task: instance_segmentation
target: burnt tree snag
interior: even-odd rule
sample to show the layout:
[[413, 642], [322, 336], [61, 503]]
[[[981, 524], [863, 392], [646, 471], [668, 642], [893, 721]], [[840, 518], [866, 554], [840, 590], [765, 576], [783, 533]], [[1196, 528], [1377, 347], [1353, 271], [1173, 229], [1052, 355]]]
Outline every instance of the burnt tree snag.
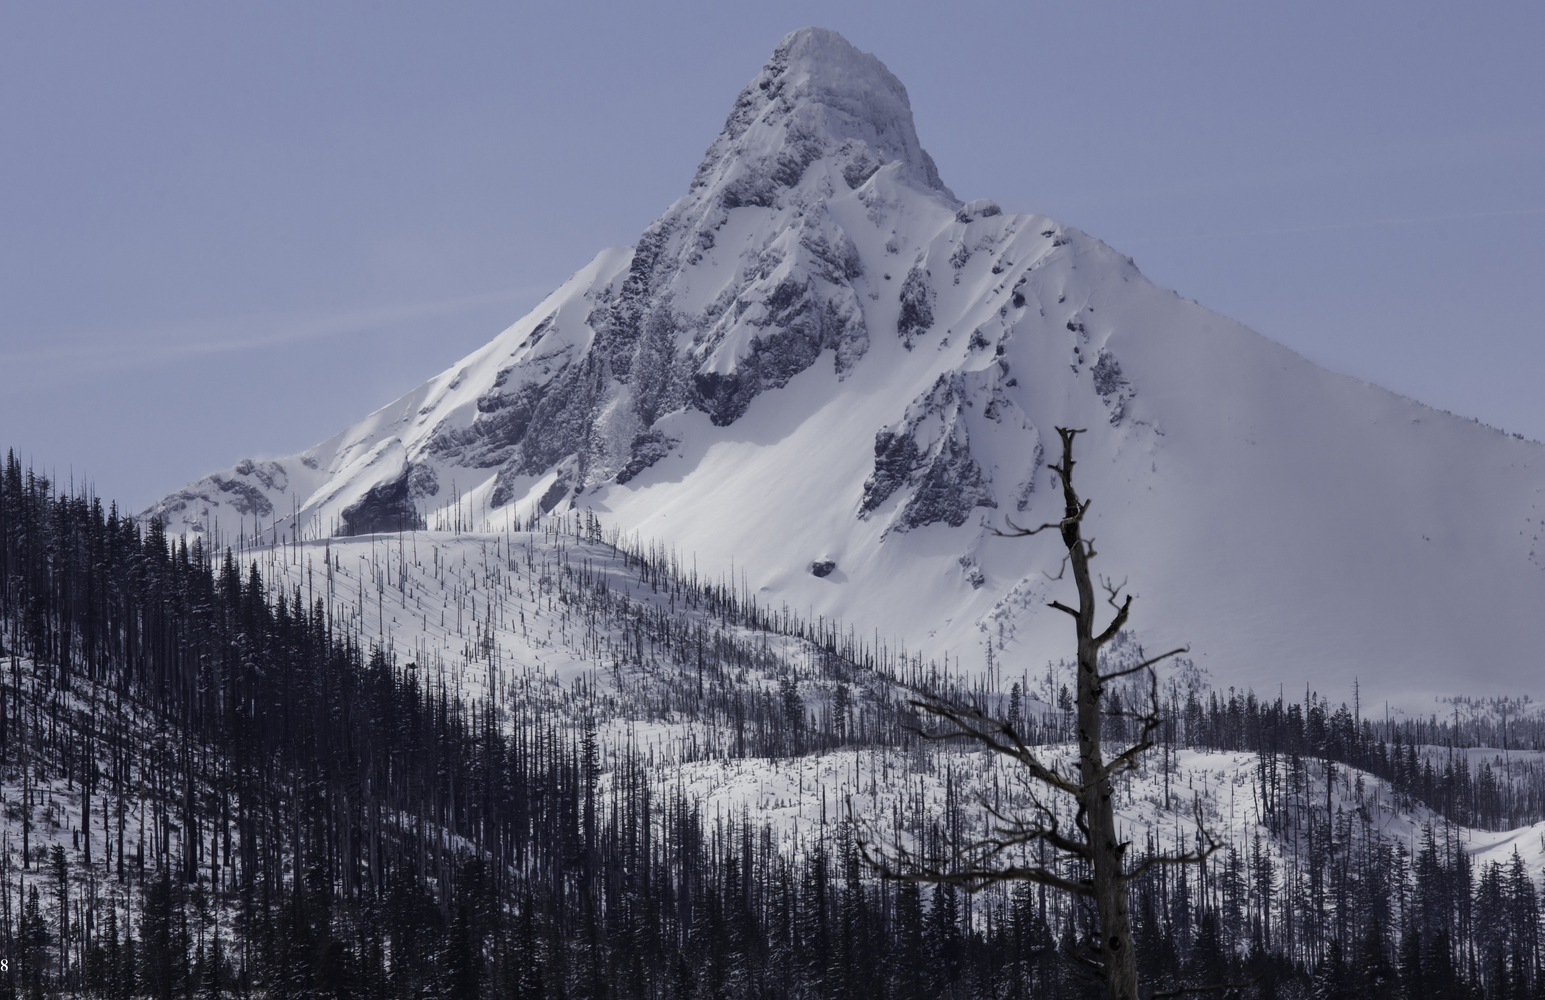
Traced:
[[[1132, 601], [1122, 585], [1103, 578], [1098, 582], [1115, 616], [1097, 632], [1098, 597], [1088, 563], [1097, 555], [1091, 541], [1082, 536], [1081, 525], [1090, 504], [1075, 491], [1073, 444], [1081, 430], [1058, 427], [1063, 452], [1060, 464], [1048, 466], [1061, 480], [1065, 506], [1063, 519], [1027, 529], [1010, 522], [1000, 537], [1027, 537], [1055, 527], [1066, 549], [1063, 573], [1070, 565], [1077, 594], [1077, 608], [1053, 600], [1049, 605], [1074, 619], [1077, 642], [1077, 768], [1045, 760], [1041, 749], [1027, 745], [1015, 727], [977, 703], [961, 703], [925, 691], [910, 703], [938, 724], [936, 731], [922, 733], [927, 739], [965, 739], [1019, 763], [1018, 777], [1031, 805], [1028, 814], [1011, 814], [984, 800], [988, 829], [983, 839], [952, 845], [946, 856], [927, 856], [895, 843], [880, 845], [858, 830], [859, 849], [869, 865], [887, 877], [928, 884], [951, 884], [972, 891], [1003, 881], [1026, 881], [1064, 891], [1093, 902], [1101, 934], [1093, 955], [1069, 955], [1104, 984], [1108, 1000], [1140, 1000], [1127, 885], [1157, 865], [1202, 862], [1220, 846], [1203, 822], [1199, 800], [1193, 804], [1199, 845], [1193, 850], [1151, 856], [1129, 867], [1126, 858], [1129, 843], [1121, 840], [1115, 823], [1113, 778], [1137, 768], [1140, 757], [1156, 746], [1155, 734], [1162, 722], [1154, 664], [1188, 650], [1178, 649], [1102, 674], [1098, 653], [1127, 623]], [[1148, 678], [1146, 708], [1116, 708], [1106, 702], [1110, 682], [1142, 673]], [[1103, 717], [1119, 713], [1137, 724], [1136, 740], [1107, 759], [1102, 736]], [[1031, 863], [1022, 848], [1034, 845], [1049, 846], [1060, 860], [1078, 859], [1087, 865], [1087, 878], [1071, 878], [1055, 862]], [[1072, 829], [1062, 826], [1058, 810], [1040, 796], [1049, 789], [1070, 799], [1075, 808]], [[1198, 989], [1182, 987], [1163, 996]]]

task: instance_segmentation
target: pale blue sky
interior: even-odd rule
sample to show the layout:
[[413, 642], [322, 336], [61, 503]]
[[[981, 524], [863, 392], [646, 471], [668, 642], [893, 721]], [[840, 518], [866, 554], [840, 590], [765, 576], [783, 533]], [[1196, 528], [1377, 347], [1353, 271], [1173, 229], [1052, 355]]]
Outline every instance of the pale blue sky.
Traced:
[[1245, 323], [1324, 365], [1532, 438], [1545, 438], [1545, 59], [1545, 8], [1538, 4], [1299, 3], [1016, 3], [997, 4], [540, 5], [488, 4], [0, 4], [0, 442], [133, 508], [245, 456], [290, 454], [326, 437], [481, 345], [605, 245], [628, 243], [680, 193], [735, 97], [787, 30], [820, 23], [879, 56], [909, 88], [921, 138], [957, 195], [1045, 213], [1129, 252], [1151, 279]]

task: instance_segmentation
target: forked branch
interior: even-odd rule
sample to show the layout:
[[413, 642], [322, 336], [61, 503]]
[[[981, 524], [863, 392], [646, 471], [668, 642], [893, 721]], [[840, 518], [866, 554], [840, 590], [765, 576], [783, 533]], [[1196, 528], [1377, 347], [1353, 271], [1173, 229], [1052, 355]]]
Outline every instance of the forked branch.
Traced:
[[1148, 711], [1140, 712], [1121, 711], [1108, 714], [1134, 719], [1140, 726], [1139, 734], [1133, 744], [1117, 754], [1097, 772], [1101, 781], [1109, 780], [1120, 773], [1137, 769], [1137, 759], [1155, 746], [1154, 734], [1164, 722], [1158, 695], [1157, 674], [1148, 666], [1149, 682]]
[[[1099, 649], [1118, 636], [1130, 617], [1133, 595], [1126, 593], [1126, 581], [1098, 580], [1115, 615], [1103, 631], [1096, 632], [1097, 597], [1088, 562], [1096, 556], [1093, 540], [1084, 538], [1081, 527], [1091, 502], [1079, 497], [1073, 482], [1073, 443], [1081, 429], [1056, 427], [1063, 447], [1061, 462], [1048, 467], [1060, 477], [1064, 517], [1029, 528], [1007, 520], [1007, 530], [992, 529], [998, 537], [1028, 537], [1058, 528], [1065, 552], [1057, 580], [1071, 565], [1078, 598], [1074, 605], [1052, 600], [1049, 606], [1074, 618], [1077, 644], [1076, 763], [1049, 766], [1008, 723], [993, 717], [978, 704], [959, 704], [925, 693], [910, 704], [944, 723], [944, 731], [922, 734], [932, 740], [967, 739], [1021, 764], [1020, 779], [1027, 786], [1048, 787], [1073, 799], [1073, 829], [1065, 833], [1056, 810], [1047, 807], [1031, 788], [1032, 809], [1019, 816], [1006, 814], [996, 804], [981, 803], [989, 819], [982, 839], [951, 846], [945, 857], [920, 857], [900, 844], [878, 853], [869, 839], [858, 839], [864, 861], [883, 874], [908, 881], [959, 886], [971, 890], [1006, 881], [1029, 881], [1091, 899], [1100, 924], [1098, 962], [1070, 955], [1104, 982], [1109, 1000], [1136, 1000], [1140, 993], [1130, 917], [1126, 901], [1127, 885], [1159, 865], [1204, 862], [1220, 845], [1204, 823], [1199, 796], [1192, 802], [1197, 831], [1195, 849], [1152, 855], [1129, 869], [1123, 839], [1114, 813], [1112, 777], [1137, 769], [1141, 756], [1153, 750], [1163, 720], [1154, 664], [1189, 650], [1186, 646], [1101, 674]], [[1136, 721], [1138, 732], [1132, 745], [1106, 760], [1102, 746], [1102, 719], [1115, 715]], [[1107, 683], [1145, 671], [1150, 675], [1147, 705], [1136, 697], [1125, 711], [1108, 701]], [[1070, 879], [1045, 863], [1028, 863], [1027, 845], [1050, 846], [1063, 858], [1081, 861], [1088, 878]]]
[[912, 706], [934, 717], [945, 720], [954, 727], [953, 731], [933, 733], [918, 729], [920, 737], [934, 741], [965, 739], [975, 740], [990, 751], [1013, 759], [1024, 767], [1029, 776], [1067, 794], [1077, 795], [1081, 784], [1044, 764], [1010, 724], [986, 713], [979, 705], [959, 705], [939, 698], [925, 696], [908, 701]]
[[1098, 680], [1102, 683], [1133, 674], [1157, 664], [1167, 658], [1189, 652], [1190, 646], [1180, 647], [1146, 660], [1134, 666], [1100, 675]]
[[1199, 796], [1193, 796], [1193, 813], [1198, 834], [1206, 843], [1196, 849], [1175, 854], [1160, 853], [1148, 857], [1134, 868], [1122, 876], [1122, 882], [1127, 883], [1137, 880], [1154, 868], [1164, 865], [1196, 864], [1205, 861], [1223, 845], [1205, 824], [1202, 814]]
[[[970, 863], [968, 849], [953, 850], [944, 858], [926, 858], [901, 845], [892, 845], [882, 850], [866, 838], [859, 837], [855, 843], [862, 860], [873, 870], [884, 877], [903, 882], [955, 886], [971, 893], [1004, 881], [1025, 881], [1061, 890], [1077, 896], [1090, 897], [1093, 893], [1092, 886], [1085, 882], [1070, 879], [1043, 865], [998, 865]], [[990, 861], [990, 856], [980, 861]]]
[[[1091, 501], [1084, 499], [1075, 514], [1055, 522], [1046, 522], [1034, 528], [1025, 528], [1014, 523], [1011, 518], [1005, 517], [1005, 521], [1009, 526], [1011, 530], [1006, 532], [993, 527], [991, 530], [993, 534], [999, 537], [1016, 538], [1033, 536], [1045, 530], [1055, 528], [1062, 531], [1071, 525], [1082, 521]], [[1056, 465], [1050, 468], [1057, 469]]]

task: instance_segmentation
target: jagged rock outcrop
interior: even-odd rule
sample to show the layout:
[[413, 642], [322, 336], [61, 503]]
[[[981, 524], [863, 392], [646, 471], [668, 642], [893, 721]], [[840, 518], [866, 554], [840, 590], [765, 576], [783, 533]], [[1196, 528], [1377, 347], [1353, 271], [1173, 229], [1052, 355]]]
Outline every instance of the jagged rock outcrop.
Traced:
[[[477, 490], [484, 511], [520, 503], [544, 513], [602, 488], [634, 488], [668, 463], [697, 416], [716, 427], [735, 427], [759, 398], [821, 365], [841, 386], [876, 348], [873, 330], [890, 328], [908, 356], [951, 349], [923, 392], [882, 428], [870, 424], [874, 455], [856, 515], [867, 520], [885, 506], [885, 533], [965, 524], [973, 511], [1028, 504], [1041, 460], [1038, 433], [1013, 399], [1002, 356], [1030, 273], [1063, 240], [1056, 224], [1005, 214], [991, 199], [958, 202], [917, 139], [905, 88], [874, 56], [860, 52], [833, 32], [812, 27], [788, 35], [738, 97], [682, 197], [648, 228], [630, 251], [608, 252], [484, 350], [355, 428], [300, 457], [301, 531], [355, 534], [423, 524], [437, 506]], [[287, 487], [242, 466], [162, 502], [153, 513], [169, 519], [202, 502], [281, 521], [287, 512], [270, 498]], [[1119, 422], [1131, 389], [1113, 360], [1101, 355], [1094, 387]], [[1009, 412], [1023, 443], [998, 448], [994, 429]], [[977, 305], [987, 287], [1014, 281], [1010, 305], [995, 288]], [[965, 314], [974, 316], [966, 334], [949, 328]]]
[[[545, 317], [520, 345], [529, 353], [521, 364], [503, 368], [491, 389], [477, 400], [477, 419], [439, 433], [430, 447], [437, 456], [466, 466], [499, 469], [493, 504], [513, 500], [522, 482], [573, 456], [577, 484], [625, 483], [659, 459], [671, 438], [651, 430], [662, 415], [687, 409], [702, 411], [718, 426], [734, 423], [761, 392], [782, 387], [825, 355], [842, 378], [869, 349], [869, 324], [853, 282], [864, 274], [863, 258], [843, 225], [825, 207], [835, 188], [858, 189], [887, 167], [891, 181], [917, 185], [952, 200], [916, 136], [905, 89], [874, 57], [856, 50], [832, 31], [809, 29], [791, 34], [736, 100], [722, 132], [710, 147], [685, 196], [641, 236], [621, 283], [599, 291], [585, 320], [593, 335], [585, 346], [563, 338], [543, 347], [555, 317]], [[904, 289], [907, 330], [928, 324], [926, 292], [913, 280]]]
[[1023, 476], [1016, 492], [1023, 498], [1033, 491], [1034, 474], [1040, 464], [1039, 434], [1009, 396], [1004, 383], [1007, 365], [996, 364], [984, 370], [943, 373], [926, 393], [913, 400], [898, 423], [881, 429], [874, 438], [874, 470], [865, 482], [858, 516], [868, 518], [899, 492], [907, 498], [888, 523], [888, 531], [904, 531], [940, 522], [956, 528], [964, 524], [975, 507], [994, 509], [999, 507], [992, 474], [972, 452], [972, 441], [985, 437], [989, 430], [1008, 431], [1017, 445], [1029, 445], [1030, 460], [1022, 467], [1005, 470]]
[[1097, 354], [1096, 360], [1091, 370], [1095, 391], [1106, 404], [1111, 424], [1119, 424], [1126, 413], [1127, 405], [1133, 394], [1132, 387], [1123, 374], [1119, 362], [1111, 351], [1102, 348]]
[[1032, 665], [1066, 655], [1064, 622], [1043, 615], [1060, 557], [1048, 536], [1013, 544], [991, 535], [1007, 519], [1034, 526], [1062, 516], [1044, 442], [1056, 426], [1080, 427], [1080, 473], [1094, 502], [1086, 529], [1142, 591], [1136, 625], [1157, 648], [1191, 643], [1242, 682], [1310, 664], [1332, 683], [1386, 658], [1431, 688], [1468, 660], [1530, 664], [1545, 635], [1533, 622], [1545, 585], [1532, 549], [1545, 490], [1539, 449], [1319, 369], [1226, 319], [1147, 282], [1129, 257], [1055, 220], [954, 197], [916, 138], [905, 90], [881, 63], [826, 30], [791, 33], [738, 97], [685, 191], [631, 246], [604, 250], [514, 325], [453, 367], [311, 450], [272, 463], [245, 463], [176, 492], [146, 512], [175, 532], [243, 532], [269, 541], [453, 523], [462, 531], [504, 531], [535, 513], [587, 512], [611, 528], [673, 546], [703, 573], [753, 593], [763, 608], [784, 604], [964, 656], [968, 665], [986, 641]]
[[277, 462], [259, 462], [243, 460], [227, 474], [214, 474], [163, 499], [153, 509], [165, 520], [186, 512], [197, 518], [199, 512], [213, 506], [226, 506], [239, 517], [271, 518], [275, 511], [270, 495], [283, 493], [288, 483], [285, 467]]
[[425, 520], [417, 511], [410, 485], [410, 474], [405, 471], [401, 476], [389, 481], [373, 485], [364, 496], [341, 511], [341, 534], [347, 536], [384, 532], [398, 532], [424, 529]]

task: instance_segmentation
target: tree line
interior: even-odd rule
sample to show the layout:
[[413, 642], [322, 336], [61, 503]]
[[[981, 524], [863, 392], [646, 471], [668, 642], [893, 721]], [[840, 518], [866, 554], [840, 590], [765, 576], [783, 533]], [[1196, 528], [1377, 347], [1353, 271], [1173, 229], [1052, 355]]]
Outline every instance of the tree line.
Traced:
[[[462, 700], [429, 665], [401, 663], [335, 623], [323, 602], [268, 586], [258, 568], [140, 525], [86, 493], [63, 493], [9, 456], [0, 483], [0, 759], [7, 838], [0, 853], [0, 944], [4, 995], [360, 997], [1084, 997], [1090, 992], [1068, 960], [1097, 930], [1086, 907], [1033, 887], [1000, 887], [974, 895], [874, 879], [860, 865], [849, 828], [836, 820], [812, 827], [798, 851], [786, 850], [779, 830], [755, 815], [709, 816], [688, 793], [658, 786], [644, 753], [599, 739], [600, 695], [570, 699], [563, 714], [535, 689]], [[1195, 871], [1158, 869], [1133, 885], [1133, 926], [1147, 982], [1248, 981], [1254, 995], [1526, 997], [1539, 994], [1538, 900], [1521, 860], [1476, 871], [1452, 828], [1438, 823], [1412, 844], [1385, 836], [1354, 809], [1328, 808], [1317, 789], [1335, 777], [1310, 744], [1263, 754], [1280, 765], [1278, 839], [1297, 833], [1303, 864], [1283, 869], [1260, 840], [1231, 845]], [[695, 584], [663, 555], [631, 550], [641, 576], [716, 614], [772, 634], [804, 633], [831, 697], [793, 679], [761, 692], [735, 692], [737, 672], [767, 661], [767, 647], [612, 605], [636, 624], [628, 657], [671, 666], [653, 711], [708, 722], [702, 754], [755, 758], [873, 748], [925, 753], [900, 705], [872, 694], [851, 632], [757, 608], [721, 584]], [[578, 619], [601, 613], [602, 578], [555, 557], [551, 595]], [[1218, 700], [1175, 717], [1165, 752], [1207, 743], [1234, 711]], [[1065, 722], [1054, 712], [1023, 724], [1048, 741]], [[955, 800], [944, 816], [917, 822], [933, 838], [967, 807]], [[568, 536], [596, 541], [588, 523]]]

